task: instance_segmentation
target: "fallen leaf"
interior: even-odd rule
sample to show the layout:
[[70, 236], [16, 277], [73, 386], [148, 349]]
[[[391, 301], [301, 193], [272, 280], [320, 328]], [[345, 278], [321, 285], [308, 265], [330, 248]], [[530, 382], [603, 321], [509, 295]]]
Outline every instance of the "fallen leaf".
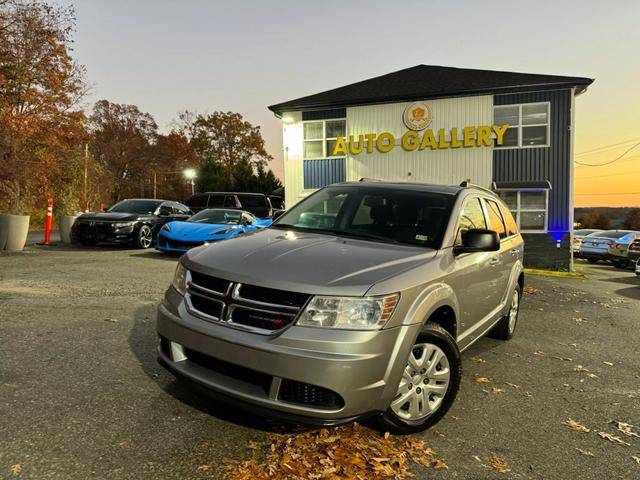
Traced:
[[508, 473], [511, 471], [508, 466], [507, 462], [502, 458], [497, 456], [493, 456], [489, 459], [488, 466], [491, 468], [500, 473]]
[[447, 464], [444, 461], [437, 459], [434, 464], [435, 468], [441, 469], [442, 468], [447, 469], [449, 468]]
[[578, 448], [576, 448], [578, 452], [579, 452], [583, 455], [591, 457], [595, 457], [595, 456], [592, 452]]
[[22, 468], [21, 464], [15, 464], [11, 466], [9, 471], [11, 475], [16, 476], [20, 474], [22, 470]]
[[530, 286], [526, 286], [523, 288], [523, 292], [527, 294], [539, 294], [543, 292], [539, 289]]
[[545, 356], [545, 352], [541, 351], [536, 351], [535, 350], [534, 355], [539, 356]]
[[505, 393], [505, 390], [500, 388], [492, 387], [491, 391], [491, 394], [495, 395], [499, 395]]
[[632, 458], [636, 463], [640, 465], [640, 457], [638, 456], [632, 456]]
[[587, 433], [591, 430], [584, 425], [572, 419], [568, 419], [561, 423], [566, 426], [572, 430], [579, 432], [583, 432]]
[[569, 357], [565, 357], [553, 356], [550, 358], [552, 358], [563, 361], [573, 361], [573, 359]]
[[515, 389], [520, 389], [520, 385], [515, 384], [507, 382], [505, 382], [505, 384]]
[[587, 323], [587, 320], [581, 317], [577, 317], [572, 319], [579, 324], [583, 323]]
[[453, 415], [451, 416], [452, 420], [457, 421], [461, 420], [459, 419], [461, 418], [457, 416], [453, 416]]
[[479, 384], [485, 383], [489, 383], [491, 381], [488, 377], [482, 376], [478, 376], [475, 378], [475, 382]]
[[102, 319], [106, 322], [115, 323], [119, 323], [119, 320], [114, 318], [104, 318], [106, 319]]
[[610, 366], [612, 366], [615, 364], [611, 363], [613, 362], [603, 361], [603, 364]]
[[479, 357], [472, 357], [471, 360], [472, 361], [475, 363], [481, 364], [486, 363], [486, 360], [483, 359]]
[[598, 432], [598, 435], [602, 438], [606, 439], [615, 444], [628, 446], [632, 446], [630, 444], [621, 439], [621, 438], [611, 434], [604, 432]]
[[625, 435], [631, 437], [633, 437], [640, 438], [640, 435], [632, 431], [633, 425], [628, 424], [628, 423], [616, 421], [612, 421], [611, 423], [615, 424], [617, 429]]

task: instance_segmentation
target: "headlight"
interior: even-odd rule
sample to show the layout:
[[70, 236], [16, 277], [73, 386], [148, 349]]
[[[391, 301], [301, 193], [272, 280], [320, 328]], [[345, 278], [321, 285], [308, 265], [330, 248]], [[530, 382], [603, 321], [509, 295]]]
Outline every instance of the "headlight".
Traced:
[[391, 316], [399, 300], [399, 294], [394, 294], [383, 297], [342, 297], [314, 296], [296, 323], [301, 326], [307, 326], [344, 329], [359, 330], [373, 330], [383, 328], [386, 323]]
[[114, 222], [113, 225], [114, 228], [121, 228], [128, 227], [132, 226], [135, 222]]
[[170, 230], [170, 228], [169, 224], [164, 224], [161, 229], [161, 230], [169, 232]]
[[187, 288], [187, 269], [180, 263], [178, 263], [174, 276], [172, 283], [172, 285], [181, 295], [185, 295]]

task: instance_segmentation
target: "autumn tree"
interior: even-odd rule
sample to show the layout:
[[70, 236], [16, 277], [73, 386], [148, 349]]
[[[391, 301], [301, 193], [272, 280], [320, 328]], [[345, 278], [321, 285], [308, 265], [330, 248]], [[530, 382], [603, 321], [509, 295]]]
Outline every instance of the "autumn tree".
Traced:
[[114, 203], [125, 197], [144, 196], [151, 193], [153, 171], [164, 168], [153, 154], [153, 145], [158, 135], [156, 122], [150, 114], [141, 112], [137, 106], [113, 103], [106, 100], [100, 100], [95, 105], [89, 120], [91, 138], [90, 147], [92, 155], [96, 162], [103, 167], [109, 179], [107, 188], [110, 201]]
[[0, 0], [0, 209], [29, 214], [37, 202], [42, 202], [60, 186], [62, 171], [76, 179], [80, 172], [71, 168], [85, 138], [84, 126], [85, 118], [79, 104], [87, 90], [84, 78], [84, 69], [75, 62], [70, 55], [75, 17], [73, 8], [53, 6], [39, 0]]
[[578, 220], [582, 228], [589, 229], [598, 229], [605, 230], [610, 229], [611, 225], [611, 221], [607, 216], [600, 212], [595, 211], [591, 211], [581, 216]]
[[194, 167], [197, 163], [197, 158], [189, 139], [182, 133], [173, 131], [165, 135], [158, 135], [151, 150], [152, 159], [148, 165], [153, 169], [151, 176], [154, 180], [156, 187], [156, 197], [161, 198], [182, 199], [189, 195], [191, 191], [182, 174], [185, 169]]
[[625, 228], [632, 230], [640, 231], [640, 208], [631, 208], [625, 217], [624, 224]]

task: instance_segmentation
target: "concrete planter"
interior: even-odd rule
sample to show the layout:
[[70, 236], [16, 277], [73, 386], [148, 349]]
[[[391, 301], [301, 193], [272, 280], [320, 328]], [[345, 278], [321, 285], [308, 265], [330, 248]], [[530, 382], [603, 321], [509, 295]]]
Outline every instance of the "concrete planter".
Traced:
[[78, 216], [72, 215], [66, 215], [59, 218], [59, 232], [61, 243], [66, 244], [72, 243], [71, 242], [70, 236], [72, 227], [77, 217]]
[[6, 214], [0, 213], [0, 251], [5, 249], [8, 233], [8, 215]]
[[8, 251], [22, 251], [26, 243], [29, 227], [30, 216], [24, 215], [15, 215], [5, 214], [8, 219], [7, 225], [8, 227], [8, 233], [5, 248]]

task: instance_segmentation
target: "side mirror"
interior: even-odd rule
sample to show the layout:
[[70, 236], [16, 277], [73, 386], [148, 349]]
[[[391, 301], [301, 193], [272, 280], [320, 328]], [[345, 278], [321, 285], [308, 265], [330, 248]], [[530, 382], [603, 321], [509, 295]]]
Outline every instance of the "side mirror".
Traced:
[[500, 250], [500, 240], [497, 232], [485, 229], [470, 229], [462, 233], [462, 245], [454, 246], [453, 251], [454, 255], [458, 255], [464, 253], [489, 252]]
[[249, 220], [247, 218], [243, 218], [242, 217], [241, 222], [243, 226], [247, 226], [251, 224]]
[[271, 218], [272, 218], [272, 221], [275, 221], [285, 213], [285, 210], [274, 210], [274, 211]]

